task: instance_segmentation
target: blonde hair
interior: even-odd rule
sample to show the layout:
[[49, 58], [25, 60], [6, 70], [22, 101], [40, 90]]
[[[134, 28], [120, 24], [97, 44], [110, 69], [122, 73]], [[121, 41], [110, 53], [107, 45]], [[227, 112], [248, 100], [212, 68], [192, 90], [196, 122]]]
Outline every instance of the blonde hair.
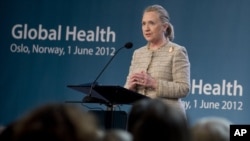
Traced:
[[191, 131], [192, 141], [229, 141], [230, 139], [230, 124], [232, 124], [232, 122], [225, 118], [221, 117], [205, 117], [200, 119], [191, 127]]
[[174, 39], [174, 28], [172, 24], [170, 22], [170, 18], [169, 14], [165, 8], [164, 8], [160, 5], [154, 4], [156, 5], [147, 6], [149, 7], [145, 8], [144, 13], [147, 12], [153, 12], [151, 11], [159, 13], [159, 17], [162, 23], [167, 23], [169, 25], [168, 28], [167, 28], [165, 33], [165, 37], [169, 38], [170, 41], [173, 41]]

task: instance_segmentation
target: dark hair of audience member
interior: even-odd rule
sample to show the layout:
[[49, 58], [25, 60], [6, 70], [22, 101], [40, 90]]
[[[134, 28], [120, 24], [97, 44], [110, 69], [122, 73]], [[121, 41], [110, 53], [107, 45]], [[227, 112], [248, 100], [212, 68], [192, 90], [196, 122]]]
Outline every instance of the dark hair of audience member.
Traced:
[[[189, 141], [190, 139], [189, 128], [189, 124], [185, 116], [178, 110], [170, 105], [168, 105], [161, 100], [159, 99], [145, 99], [136, 103], [135, 104], [136, 107], [132, 107], [132, 111], [131, 111], [129, 119], [133, 119], [130, 128], [134, 138], [134, 141]], [[134, 116], [133, 113], [133, 108], [140, 107], [140, 103], [143, 108], [141, 112], [138, 108], [137, 111], [138, 112], [134, 115], [138, 117], [132, 117], [130, 116]], [[141, 114], [142, 115], [138, 116], [140, 112]]]
[[151, 100], [143, 99], [141, 100], [140, 100], [134, 103], [131, 108], [128, 114], [127, 130], [130, 132], [133, 132], [134, 127], [136, 123], [140, 120], [143, 114], [144, 113], [145, 113], [152, 102]]
[[5, 126], [1, 125], [0, 126], [0, 135], [2, 133], [5, 128]]
[[101, 131], [99, 127], [99, 124], [95, 116], [88, 112], [83, 110], [79, 107], [69, 104], [49, 104], [36, 108], [11, 124], [2, 132], [0, 139], [2, 141], [8, 140], [15, 141], [50, 141], [48, 140], [57, 141], [94, 141], [98, 140], [100, 135]]

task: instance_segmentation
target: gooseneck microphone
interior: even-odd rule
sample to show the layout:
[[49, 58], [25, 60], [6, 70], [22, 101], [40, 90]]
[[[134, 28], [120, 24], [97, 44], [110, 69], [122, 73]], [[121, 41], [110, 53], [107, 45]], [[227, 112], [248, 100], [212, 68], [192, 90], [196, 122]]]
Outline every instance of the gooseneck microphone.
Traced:
[[127, 42], [124, 46], [118, 49], [111, 58], [100, 72], [95, 79], [91, 84], [90, 90], [89, 91], [88, 96], [85, 96], [83, 100], [84, 102], [97, 101], [95, 100], [99, 101], [99, 100], [93, 97], [92, 97], [91, 93], [92, 95], [92, 91], [94, 87], [98, 84], [97, 81], [99, 78], [103, 73], [108, 66], [114, 58], [118, 53], [120, 50], [124, 48], [129, 49], [133, 47], [133, 43], [131, 42]]
[[95, 85], [97, 81], [107, 67], [118, 53], [121, 49], [125, 48], [129, 49], [132, 48], [133, 44], [131, 42], [127, 42], [129, 43], [126, 43], [123, 47], [119, 48], [111, 58], [109, 61], [102, 70], [93, 82], [94, 86]]

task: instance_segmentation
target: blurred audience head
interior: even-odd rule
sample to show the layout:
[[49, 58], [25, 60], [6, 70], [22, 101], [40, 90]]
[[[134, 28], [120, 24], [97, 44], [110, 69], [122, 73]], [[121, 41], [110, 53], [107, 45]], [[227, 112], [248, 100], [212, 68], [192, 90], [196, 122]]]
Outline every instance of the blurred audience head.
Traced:
[[0, 135], [2, 133], [5, 128], [5, 126], [1, 125], [0, 126]]
[[228, 119], [220, 117], [203, 117], [205, 118], [198, 119], [191, 128], [191, 135], [192, 141], [229, 141], [230, 139], [230, 124], [232, 124]]
[[161, 100], [159, 99], [144, 99], [140, 101], [139, 101], [132, 106], [130, 113], [129, 118], [132, 122], [130, 120], [130, 129], [135, 141], [189, 141], [189, 125], [187, 120], [185, 116], [178, 110], [170, 105], [168, 105]]
[[133, 141], [133, 137], [131, 133], [126, 130], [120, 129], [110, 129], [106, 131], [102, 141]]
[[82, 110], [81, 108], [74, 105], [66, 104], [59, 104], [49, 104], [36, 108], [7, 127], [3, 132], [1, 139], [5, 140], [18, 141], [44, 141], [48, 140], [59, 141], [95, 141], [99, 139], [99, 135], [101, 132], [99, 125], [95, 116], [87, 112]]
[[142, 100], [141, 100], [137, 102], [134, 103], [131, 108], [128, 114], [127, 130], [130, 132], [133, 132], [134, 127], [136, 123], [140, 120], [143, 115], [143, 113], [145, 113], [152, 102], [153, 101], [149, 100], [144, 99]]

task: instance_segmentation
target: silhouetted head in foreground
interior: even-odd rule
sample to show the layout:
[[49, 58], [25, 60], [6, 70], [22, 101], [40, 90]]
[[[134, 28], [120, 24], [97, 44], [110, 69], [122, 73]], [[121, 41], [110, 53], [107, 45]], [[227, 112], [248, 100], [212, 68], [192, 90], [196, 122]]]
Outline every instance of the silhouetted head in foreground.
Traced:
[[42, 106], [35, 109], [11, 124], [3, 133], [2, 140], [21, 141], [50, 141], [48, 140], [57, 141], [93, 141], [98, 140], [100, 131], [99, 129], [99, 125], [95, 116], [91, 114], [86, 111], [84, 111], [79, 107], [73, 105], [65, 104], [49, 104]]
[[158, 99], [143, 99], [143, 100], [136, 102], [133, 106], [130, 112], [129, 119], [129, 123], [127, 123], [131, 125], [128, 126], [130, 131], [133, 135], [134, 137], [134, 141], [189, 141], [189, 126], [185, 116], [178, 110], [170, 105], [166, 105], [162, 100]]

